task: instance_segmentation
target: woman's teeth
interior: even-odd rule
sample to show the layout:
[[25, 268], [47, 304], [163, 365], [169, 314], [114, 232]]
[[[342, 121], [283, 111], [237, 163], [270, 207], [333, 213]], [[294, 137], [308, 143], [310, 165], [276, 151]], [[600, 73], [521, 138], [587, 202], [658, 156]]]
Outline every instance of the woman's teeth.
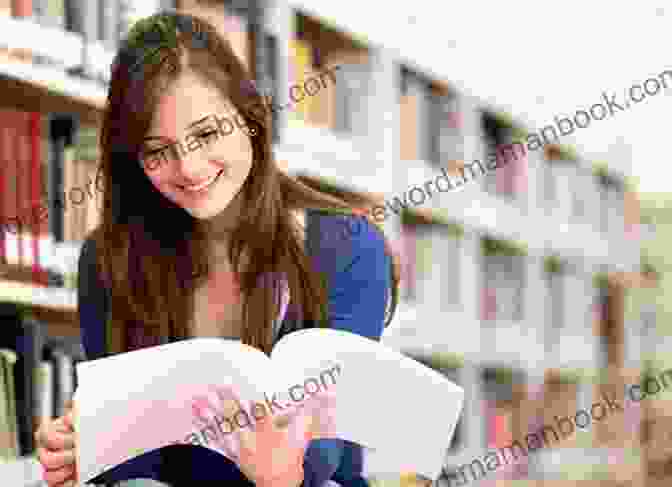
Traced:
[[179, 186], [183, 190], [187, 192], [198, 192], [203, 190], [210, 186], [218, 178], [222, 171], [220, 171], [209, 179], [198, 185], [194, 186]]

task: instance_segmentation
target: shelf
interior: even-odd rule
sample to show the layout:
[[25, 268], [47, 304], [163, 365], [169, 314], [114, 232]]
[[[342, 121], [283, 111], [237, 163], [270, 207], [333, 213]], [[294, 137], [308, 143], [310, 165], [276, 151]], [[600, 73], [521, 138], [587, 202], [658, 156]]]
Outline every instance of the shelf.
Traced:
[[41, 307], [51, 309], [55, 311], [76, 313], [77, 309], [77, 295], [76, 291], [68, 289], [37, 286], [9, 280], [0, 280], [0, 302], [11, 302], [31, 306]]

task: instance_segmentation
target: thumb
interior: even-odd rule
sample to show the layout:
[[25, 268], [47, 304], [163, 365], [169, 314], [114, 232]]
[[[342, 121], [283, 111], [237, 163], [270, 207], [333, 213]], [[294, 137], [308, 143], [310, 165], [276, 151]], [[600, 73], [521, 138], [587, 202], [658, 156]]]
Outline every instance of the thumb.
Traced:
[[305, 447], [313, 438], [312, 427], [314, 420], [314, 409], [305, 404], [303, 404], [296, 407], [297, 408], [288, 415], [290, 419], [287, 429], [287, 437], [291, 445]]
[[63, 417], [63, 423], [70, 431], [74, 431], [74, 413], [73, 409], [70, 409]]
[[336, 395], [335, 391], [327, 390], [323, 390], [313, 396], [309, 401], [308, 407], [312, 418], [311, 431], [312, 435], [312, 439], [327, 438], [331, 438], [336, 436]]

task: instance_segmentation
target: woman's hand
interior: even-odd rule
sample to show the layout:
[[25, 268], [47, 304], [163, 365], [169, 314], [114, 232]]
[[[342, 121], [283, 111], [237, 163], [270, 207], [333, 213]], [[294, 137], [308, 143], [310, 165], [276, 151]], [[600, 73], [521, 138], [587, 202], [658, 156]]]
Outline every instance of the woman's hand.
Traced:
[[37, 456], [44, 469], [43, 478], [50, 487], [65, 486], [77, 482], [76, 473], [76, 466], [74, 433], [71, 403], [67, 406], [69, 410], [64, 416], [51, 421], [43, 422], [35, 434], [35, 439], [37, 443]]
[[249, 425], [241, 428], [232, 420], [229, 424], [233, 425], [231, 433], [224, 435], [217, 442], [219, 449], [236, 463], [244, 474], [259, 487], [299, 487], [303, 481], [303, 463], [306, 449], [310, 441], [317, 438], [334, 436], [333, 406], [335, 405], [335, 394], [329, 391], [321, 391], [302, 402], [293, 404], [284, 409], [282, 414], [273, 418], [260, 403], [255, 404], [241, 399], [232, 386], [214, 388], [210, 397], [197, 397], [192, 403], [196, 419], [194, 423], [201, 427], [214, 424], [215, 417], [233, 418], [245, 414], [249, 419]]

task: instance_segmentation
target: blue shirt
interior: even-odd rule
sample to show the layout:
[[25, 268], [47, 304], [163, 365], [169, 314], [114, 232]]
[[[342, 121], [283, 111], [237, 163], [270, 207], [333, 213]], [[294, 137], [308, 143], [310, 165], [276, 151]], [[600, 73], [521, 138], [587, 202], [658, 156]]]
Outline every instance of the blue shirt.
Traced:
[[[331, 326], [377, 340], [381, 338], [391, 283], [391, 260], [384, 250], [384, 240], [381, 232], [363, 217], [332, 214], [310, 209], [307, 213], [307, 233], [306, 250], [312, 261], [314, 270], [325, 275], [328, 288], [328, 311]], [[90, 483], [109, 484], [132, 478], [151, 478], [176, 487], [202, 485], [253, 486], [232, 461], [218, 453], [200, 446], [182, 444], [168, 446], [144, 454], [119, 465], [92, 479]], [[87, 239], [79, 256], [78, 297], [82, 341], [88, 360], [106, 356], [105, 322], [109, 308], [109, 297], [97, 274], [95, 264], [95, 245], [93, 239]], [[319, 487], [329, 478], [347, 487], [367, 486], [362, 474], [362, 450], [359, 445], [342, 440], [332, 439], [312, 440], [307, 449], [304, 461], [304, 487]], [[291, 313], [287, 313], [281, 327], [291, 324]]]

